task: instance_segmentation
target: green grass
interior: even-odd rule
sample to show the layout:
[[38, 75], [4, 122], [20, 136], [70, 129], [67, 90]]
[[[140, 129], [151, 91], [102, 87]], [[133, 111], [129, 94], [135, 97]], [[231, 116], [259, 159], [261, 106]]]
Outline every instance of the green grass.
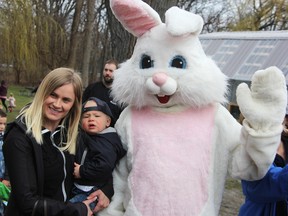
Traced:
[[241, 190], [241, 184], [240, 180], [233, 179], [230, 177], [229, 176], [226, 180], [225, 188], [229, 190], [231, 190], [236, 189]]
[[[16, 100], [16, 108], [13, 109], [13, 112], [10, 113], [9, 111], [7, 114], [7, 122], [10, 122], [14, 120], [23, 106], [32, 101], [33, 97], [30, 93], [31, 90], [29, 90], [22, 86], [10, 85], [8, 87], [7, 97], [9, 97], [10, 93], [13, 93]], [[8, 101], [6, 101], [6, 105], [8, 106]], [[5, 110], [4, 106], [3, 109]], [[1, 101], [0, 103], [1, 105]]]

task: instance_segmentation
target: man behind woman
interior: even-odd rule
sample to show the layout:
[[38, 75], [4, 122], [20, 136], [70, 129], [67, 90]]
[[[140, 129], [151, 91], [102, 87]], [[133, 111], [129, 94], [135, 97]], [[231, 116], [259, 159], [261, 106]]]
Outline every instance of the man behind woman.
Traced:
[[111, 59], [107, 61], [106, 60], [102, 73], [102, 80], [91, 84], [87, 86], [83, 93], [83, 101], [87, 101], [89, 97], [95, 97], [100, 99], [108, 104], [113, 115], [113, 120], [112, 118], [111, 126], [113, 127], [120, 115], [124, 108], [125, 107], [118, 104], [114, 101], [112, 96], [111, 93], [111, 89], [114, 78], [114, 72], [118, 67], [118, 63], [115, 59]]
[[93, 202], [98, 198], [99, 200], [94, 210], [97, 211], [105, 207], [109, 204], [109, 200], [102, 191], [111, 191], [112, 185], [108, 185], [90, 195], [89, 199], [79, 203], [73, 203], [67, 202], [71, 197], [73, 181], [74, 160], [76, 148], [76, 144], [78, 129], [81, 113], [82, 83], [79, 74], [68, 68], [58, 68], [48, 73], [41, 83], [37, 91], [31, 104], [23, 108], [15, 121], [8, 124], [4, 139], [3, 151], [11, 183], [12, 189], [6, 212], [6, 216], [29, 215], [45, 215], [49, 216], [58, 215], [77, 215], [82, 216], [86, 215], [90, 216], [94, 213], [89, 209], [89, 204]]

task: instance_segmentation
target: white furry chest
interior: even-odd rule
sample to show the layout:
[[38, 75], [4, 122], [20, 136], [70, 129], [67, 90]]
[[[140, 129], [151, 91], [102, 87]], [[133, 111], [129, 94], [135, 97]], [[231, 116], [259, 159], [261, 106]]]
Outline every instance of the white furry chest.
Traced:
[[[208, 172], [211, 159], [211, 136], [213, 127], [214, 113], [213, 107], [200, 110], [187, 110], [183, 112], [173, 114], [169, 113], [159, 113], [148, 109], [139, 111], [133, 110], [131, 115], [132, 119], [132, 154], [133, 166], [129, 178], [131, 184], [131, 188], [133, 201], [137, 209], [144, 215], [197, 215], [201, 210], [208, 197]], [[150, 208], [146, 208], [149, 201]]]

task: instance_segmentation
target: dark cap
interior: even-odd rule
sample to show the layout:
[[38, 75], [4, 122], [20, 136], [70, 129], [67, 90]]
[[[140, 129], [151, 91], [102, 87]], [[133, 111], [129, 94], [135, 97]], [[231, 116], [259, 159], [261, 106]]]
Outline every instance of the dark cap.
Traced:
[[[89, 111], [100, 111], [104, 113], [110, 117], [112, 119], [113, 119], [113, 115], [107, 103], [106, 102], [99, 99], [95, 97], [89, 97], [88, 100], [83, 103], [82, 108], [82, 114]], [[84, 108], [86, 104], [89, 101], [93, 101], [98, 105], [89, 107]]]

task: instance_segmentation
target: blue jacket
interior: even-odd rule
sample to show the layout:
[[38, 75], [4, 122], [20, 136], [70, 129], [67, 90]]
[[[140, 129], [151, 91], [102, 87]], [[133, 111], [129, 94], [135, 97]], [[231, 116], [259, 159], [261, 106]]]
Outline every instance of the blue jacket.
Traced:
[[288, 164], [283, 168], [272, 165], [267, 173], [263, 179], [256, 181], [246, 181], [242, 180], [242, 189], [245, 196], [245, 203], [241, 207], [239, 212], [239, 216], [272, 216], [276, 215], [275, 211], [276, 207], [276, 202], [286, 200], [288, 199]]
[[4, 157], [2, 148], [3, 144], [3, 137], [4, 133], [0, 132], [0, 178], [3, 179], [4, 177], [5, 168]]

